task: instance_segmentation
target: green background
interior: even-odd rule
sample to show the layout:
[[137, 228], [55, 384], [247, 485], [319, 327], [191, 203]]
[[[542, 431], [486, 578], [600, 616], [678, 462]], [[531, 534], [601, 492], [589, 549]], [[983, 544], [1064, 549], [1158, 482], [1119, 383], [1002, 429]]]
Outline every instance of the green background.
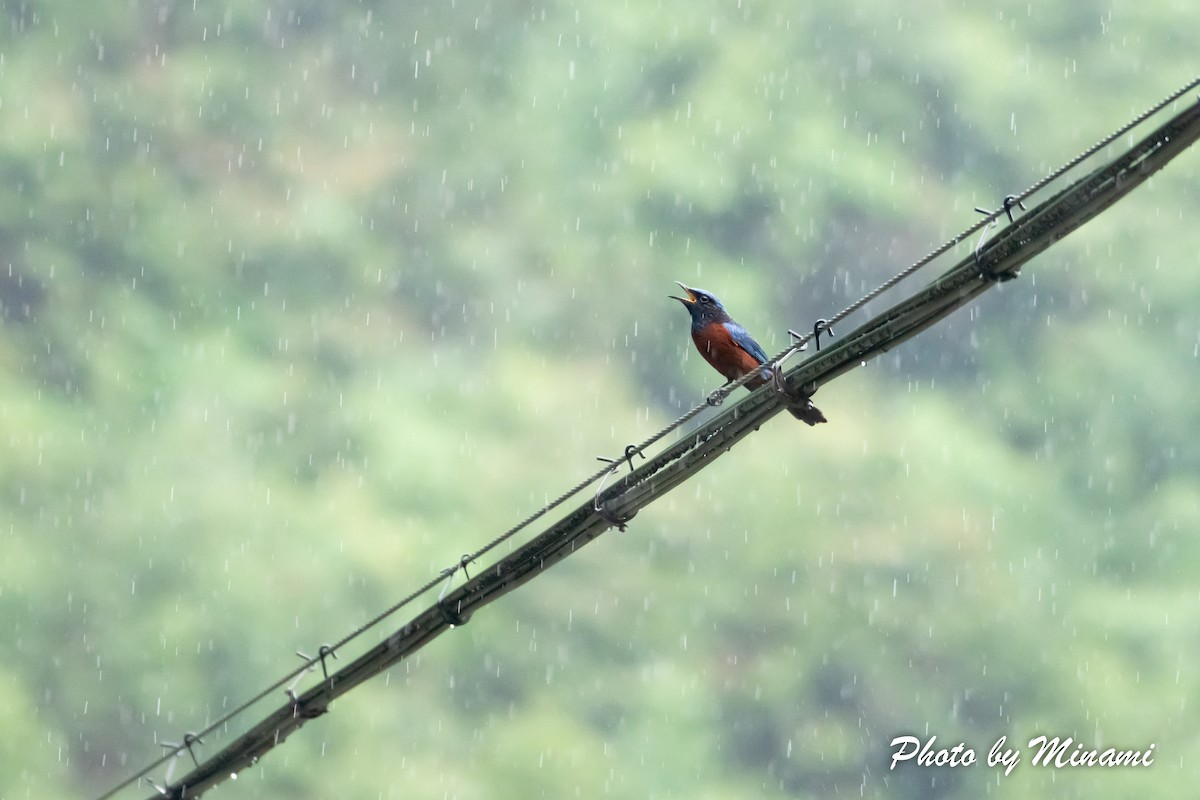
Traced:
[[[293, 651], [336, 640], [597, 468], [595, 460], [656, 431], [721, 382], [692, 350], [673, 280], [711, 289], [773, 354], [795, 329], [838, 310], [998, 205], [1195, 75], [1200, 6], [1183, 0], [1046, 3], [721, 2], [279, 1], [80, 3], [4, 2], [0, 64], [0, 797], [95, 796], [297, 665]], [[1120, 204], [952, 319], [818, 393], [829, 424], [813, 430], [782, 416], [656, 506], [346, 698], [212, 797], [366, 798], [1170, 797], [1190, 792], [1200, 771], [1200, 533], [1198, 152], [1189, 152]], [[1001, 736], [1019, 746], [1040, 733], [1156, 752], [1150, 769], [1049, 771], [1023, 762], [1014, 770], [889, 768], [889, 741], [907, 733], [986, 751]], [[240, 728], [197, 749], [210, 756]]]

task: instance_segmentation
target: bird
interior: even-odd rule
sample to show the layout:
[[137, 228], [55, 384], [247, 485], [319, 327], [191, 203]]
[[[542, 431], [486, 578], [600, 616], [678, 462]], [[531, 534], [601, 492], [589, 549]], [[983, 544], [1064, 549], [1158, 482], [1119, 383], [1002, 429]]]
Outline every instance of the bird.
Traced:
[[[688, 297], [668, 296], [681, 302], [690, 314], [692, 339], [701, 356], [730, 383], [757, 369], [760, 374], [743, 384], [749, 390], [754, 390], [774, 379], [771, 367], [764, 367], [768, 359], [762, 347], [747, 331], [729, 315], [720, 301], [712, 293], [675, 281]], [[785, 392], [788, 397], [787, 408], [793, 416], [811, 426], [828, 421], [822, 412], [812, 404], [808, 396]]]

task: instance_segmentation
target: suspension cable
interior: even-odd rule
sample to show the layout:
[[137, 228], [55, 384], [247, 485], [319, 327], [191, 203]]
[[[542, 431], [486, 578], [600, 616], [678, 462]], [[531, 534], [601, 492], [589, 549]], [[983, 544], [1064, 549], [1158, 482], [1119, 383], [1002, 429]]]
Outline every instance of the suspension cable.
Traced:
[[[271, 715], [180, 782], [156, 789], [162, 797], [191, 797], [248, 764], [310, 718], [323, 714], [329, 701], [411, 653], [444, 630], [466, 622], [471, 610], [495, 599], [612, 526], [632, 518], [637, 509], [684, 480], [782, 408], [780, 397], [767, 389], [757, 391], [634, 471], [632, 459], [711, 407], [758, 374], [753, 372], [724, 386], [672, 422], [602, 468], [382, 612], [289, 673], [175, 747], [96, 799], [106, 800], [186, 751], [195, 759], [192, 746], [286, 685], [291, 704]], [[824, 322], [827, 330], [1008, 212], [1010, 225], [983, 250], [981, 241], [974, 254], [975, 283], [960, 264], [921, 294], [871, 319], [836, 347], [816, 354], [788, 373], [789, 384], [814, 387], [852, 368], [857, 362], [913, 336], [986, 289], [997, 278], [1014, 277], [1020, 265], [1065, 233], [1097, 214], [1200, 137], [1200, 106], [1192, 104], [1118, 161], [1092, 173], [1090, 186], [1071, 186], [1018, 221], [1012, 222], [1010, 210], [1199, 85], [1200, 76], [1040, 180], [1002, 206]], [[630, 473], [606, 491], [602, 483], [594, 502], [580, 507], [506, 559], [496, 563], [426, 611], [351, 664], [330, 676], [325, 659], [454, 575], [594, 483], [614, 473], [623, 461], [630, 465]], [[1035, 236], [1021, 227], [1023, 222], [1073, 201], [1081, 207], [1070, 218], [1046, 220]], [[816, 328], [808, 334], [793, 334], [794, 342], [764, 365], [777, 368], [821, 332]], [[320, 664], [326, 680], [298, 698], [291, 690], [298, 678]], [[672, 466], [681, 467], [666, 480], [648, 478]], [[1069, 195], [1076, 188], [1093, 193], [1082, 199]], [[948, 292], [950, 274], [959, 273], [953, 292]], [[1119, 166], [1126, 172], [1107, 174]]]

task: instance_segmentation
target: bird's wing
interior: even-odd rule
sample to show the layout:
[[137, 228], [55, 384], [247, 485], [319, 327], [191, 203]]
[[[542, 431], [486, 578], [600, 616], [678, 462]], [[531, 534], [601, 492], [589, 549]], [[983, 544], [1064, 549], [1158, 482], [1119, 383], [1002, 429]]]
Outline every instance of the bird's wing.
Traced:
[[766, 355], [762, 348], [750, 335], [745, 329], [735, 322], [725, 322], [724, 325], [734, 342], [753, 357], [761, 364], [768, 360]]

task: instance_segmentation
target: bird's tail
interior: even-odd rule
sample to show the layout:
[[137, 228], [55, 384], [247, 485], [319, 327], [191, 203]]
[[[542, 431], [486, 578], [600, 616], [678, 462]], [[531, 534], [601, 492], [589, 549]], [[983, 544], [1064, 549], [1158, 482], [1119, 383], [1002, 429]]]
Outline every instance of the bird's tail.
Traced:
[[812, 404], [811, 400], [807, 398], [803, 399], [793, 404], [789, 404], [788, 411], [796, 418], [811, 426], [821, 423], [826, 423], [827, 419], [820, 410]]

